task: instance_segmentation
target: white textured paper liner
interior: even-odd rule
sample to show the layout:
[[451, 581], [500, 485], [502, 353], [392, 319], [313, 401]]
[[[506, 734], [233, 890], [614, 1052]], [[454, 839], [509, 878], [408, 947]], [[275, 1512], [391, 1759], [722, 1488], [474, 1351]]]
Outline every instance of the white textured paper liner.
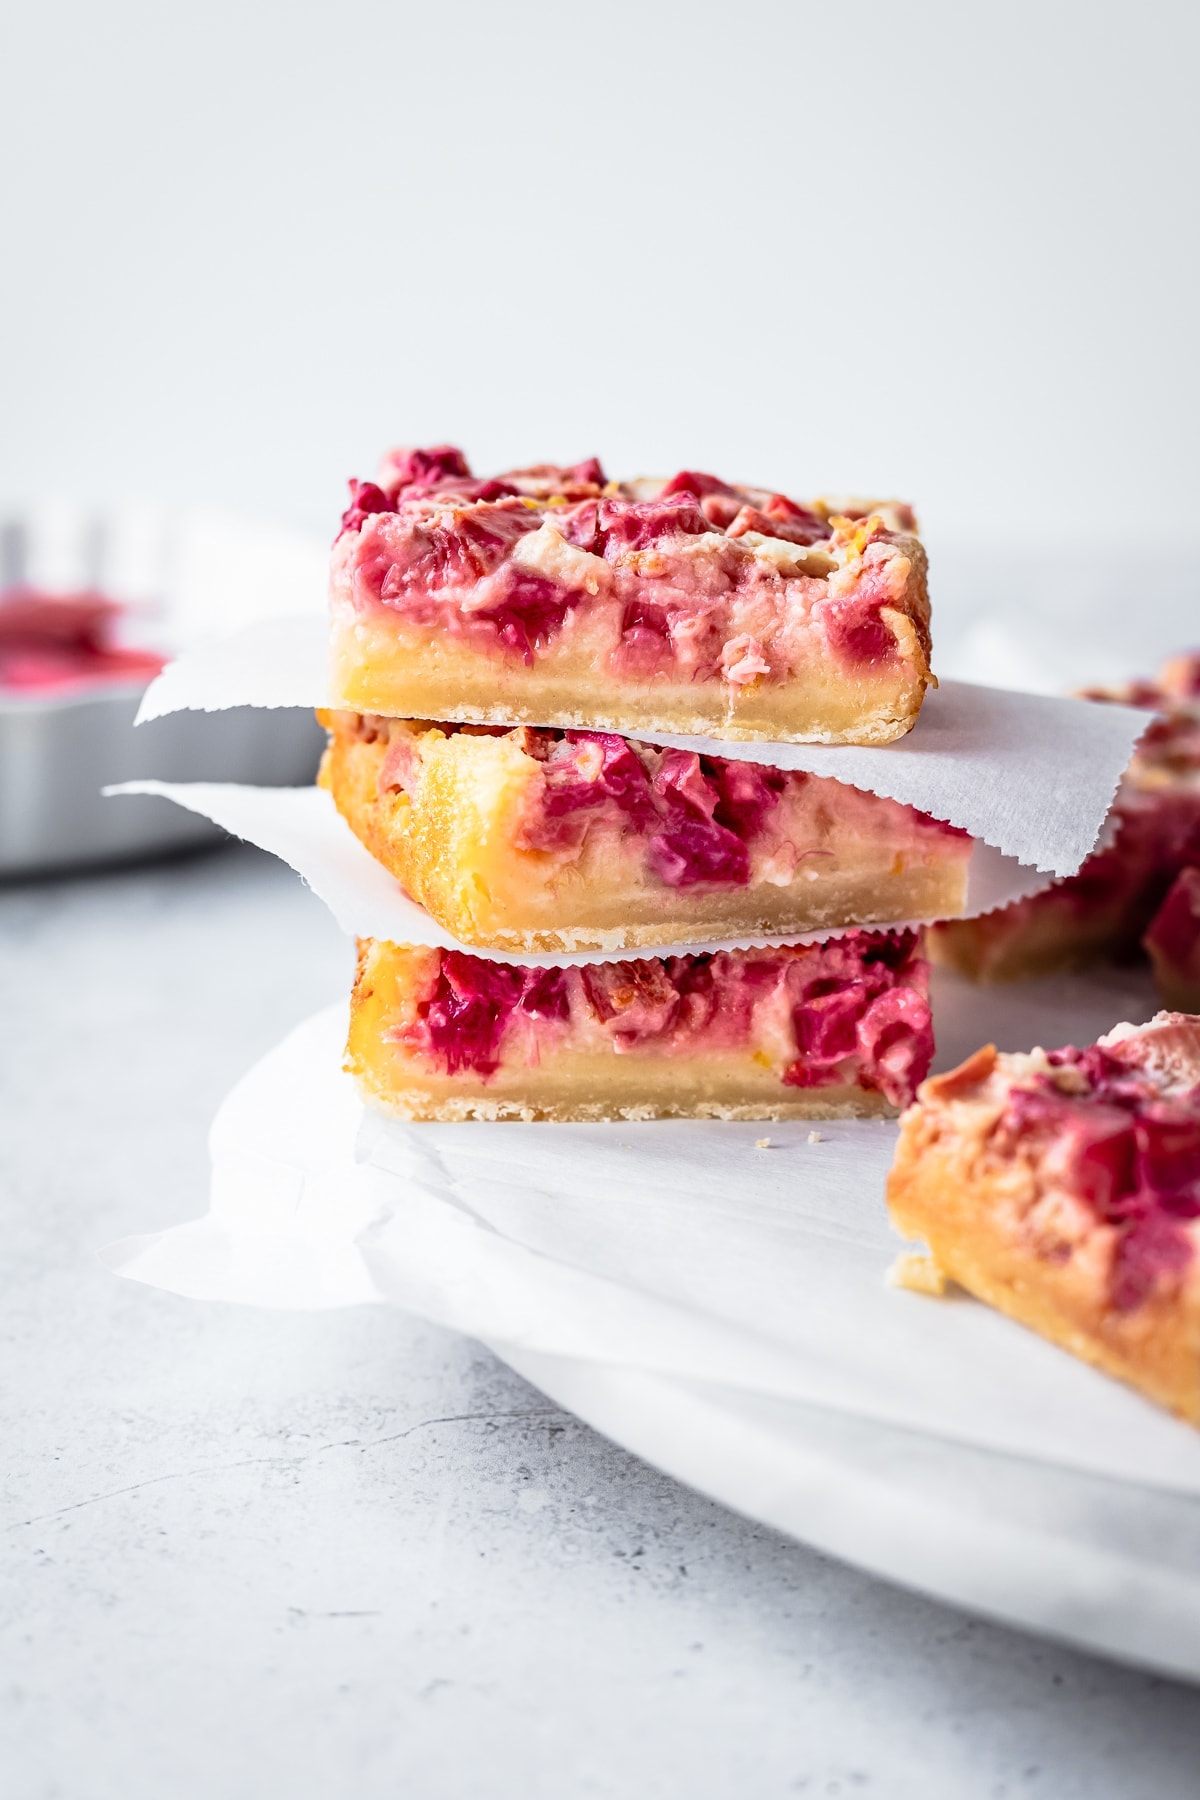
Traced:
[[[928, 693], [914, 730], [893, 745], [873, 747], [743, 743], [630, 730], [636, 740], [824, 775], [909, 805], [951, 823], [1024, 863], [1060, 877], [1073, 874], [1093, 848], [1118, 784], [1150, 715], [1131, 708], [1007, 691], [950, 680]], [[258, 624], [189, 653], [167, 667], [144, 695], [139, 722], [181, 709], [218, 710], [240, 705], [328, 706], [328, 639], [326, 622], [306, 616]]]
[[[887, 1223], [882, 1186], [893, 1153], [895, 1125], [877, 1121], [824, 1122], [774, 1125], [690, 1121], [597, 1125], [403, 1125], [365, 1113], [340, 1065], [346, 1007], [338, 1006], [312, 1018], [252, 1070], [225, 1101], [214, 1124], [212, 1209], [204, 1219], [109, 1248], [104, 1258], [118, 1273], [197, 1298], [303, 1308], [388, 1301], [493, 1344], [688, 1377], [827, 1406], [937, 1436], [1142, 1484], [1200, 1493], [1200, 1435], [1041, 1339], [964, 1296], [938, 1301], [887, 1287], [886, 1274], [902, 1244]], [[939, 1030], [952, 1037], [953, 983], [938, 1005]], [[980, 997], [971, 990], [962, 1003], [975, 1017]]]
[[[408, 897], [393, 876], [364, 847], [337, 810], [327, 790], [315, 786], [303, 789], [265, 788], [211, 783], [177, 784], [142, 779], [106, 789], [107, 794], [157, 794], [206, 817], [237, 836], [280, 858], [302, 877], [349, 935], [463, 951], [485, 959], [527, 966], [562, 967], [615, 960], [641, 960], [684, 951], [694, 953], [824, 941], [853, 930], [883, 931], [932, 922], [909, 919], [801, 933], [757, 934], [727, 940], [663, 944], [562, 953], [484, 949], [463, 943], [439, 925], [423, 907]], [[1046, 885], [1046, 875], [1022, 866], [988, 845], [975, 843], [968, 873], [968, 916], [989, 911]]]

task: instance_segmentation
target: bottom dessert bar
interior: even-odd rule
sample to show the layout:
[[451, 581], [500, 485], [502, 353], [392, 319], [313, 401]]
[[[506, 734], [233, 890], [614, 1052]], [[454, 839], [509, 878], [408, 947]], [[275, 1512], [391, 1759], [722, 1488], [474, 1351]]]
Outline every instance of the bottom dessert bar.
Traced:
[[1180, 872], [1142, 941], [1150, 959], [1157, 993], [1170, 1009], [1200, 1014], [1200, 867], [1187, 867]]
[[1008, 1056], [986, 1046], [957, 1069], [925, 1082], [904, 1118], [888, 1188], [892, 1221], [905, 1236], [924, 1239], [938, 1271], [989, 1304], [1193, 1422], [1200, 1418], [1200, 1017], [1161, 1012], [1148, 1026], [1119, 1026], [1093, 1046]]
[[370, 940], [360, 942], [346, 1063], [370, 1104], [407, 1119], [639, 1120], [668, 1117], [780, 1120], [893, 1114], [909, 1102], [931, 1063], [933, 1039], [925, 965], [916, 932], [855, 933], [821, 944], [553, 968], [524, 968], [456, 952]]

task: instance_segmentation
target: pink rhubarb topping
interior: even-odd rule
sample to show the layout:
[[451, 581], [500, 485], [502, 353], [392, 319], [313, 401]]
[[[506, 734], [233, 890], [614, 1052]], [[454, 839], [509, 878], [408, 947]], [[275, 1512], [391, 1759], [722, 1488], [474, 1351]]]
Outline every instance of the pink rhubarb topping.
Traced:
[[[632, 842], [641, 846], [648, 872], [667, 887], [746, 886], [754, 877], [785, 883], [804, 860], [830, 858], [831, 829], [840, 828], [839, 848], [884, 837], [894, 851], [919, 860], [930, 856], [967, 858], [972, 844], [967, 832], [913, 808], [828, 778], [746, 761], [660, 748], [615, 734], [596, 731], [516, 728], [521, 748], [541, 766], [515, 833], [516, 847], [569, 860], [578, 857], [590, 835], [605, 832], [619, 854]], [[417, 792], [419, 752], [410, 737], [394, 740], [379, 771], [379, 791]], [[471, 727], [494, 736], [508, 735], [503, 727]]]
[[[818, 652], [857, 666], [903, 661], [912, 644], [901, 647], [883, 612], [892, 607], [910, 612], [914, 521], [908, 508], [890, 503], [884, 512], [834, 514], [823, 502], [806, 506], [767, 490], [736, 487], [710, 475], [685, 470], [666, 482], [609, 483], [595, 458], [570, 467], [543, 465], [480, 481], [453, 446], [397, 452], [386, 458], [378, 482], [354, 481], [334, 554], [334, 597], [357, 617], [380, 611], [462, 637], [482, 653], [500, 652], [532, 664], [571, 630], [577, 612], [599, 622], [592, 636], [615, 676], [637, 679], [718, 680], [738, 685], [778, 679]], [[927, 638], [926, 620], [916, 617], [917, 636]]]
[[1193, 1256], [1193, 1239], [1185, 1226], [1200, 1215], [1200, 1089], [1191, 1073], [1172, 1078], [1172, 1034], [1184, 1034], [1194, 1043], [1196, 1021], [1164, 1013], [1152, 1026], [1081, 1049], [1068, 1047], [1048, 1053], [1053, 1074], [1036, 1075], [1012, 1090], [995, 1129], [996, 1146], [1007, 1155], [1027, 1145], [1040, 1160], [1043, 1183], [1083, 1204], [1096, 1223], [1111, 1228], [1113, 1243], [1109, 1280], [1112, 1305], [1119, 1313], [1131, 1311], [1160, 1289], [1174, 1283]]
[[819, 945], [642, 959], [557, 969], [525, 969], [453, 951], [438, 952], [437, 968], [411, 1022], [394, 1030], [393, 1038], [451, 1075], [465, 1070], [486, 1080], [504, 1063], [530, 1067], [550, 1051], [648, 1052], [666, 1056], [737, 1050], [765, 1054], [783, 1085], [808, 1088], [850, 1083], [881, 1092], [894, 1106], [906, 1105], [928, 1070], [933, 1050], [932, 1020], [926, 996], [928, 972], [914, 932], [875, 934], [855, 932]]
[[847, 838], [887, 833], [889, 840], [919, 856], [952, 839], [965, 855], [971, 842], [967, 833], [916, 810], [802, 771], [783, 771], [771, 766], [650, 746], [606, 732], [524, 731], [524, 748], [541, 762], [542, 784], [533, 796], [517, 840], [521, 848], [565, 852], [579, 851], [587, 832], [613, 825], [623, 840], [642, 839], [649, 871], [666, 886], [681, 888], [701, 884], [746, 886], [768, 856], [776, 873], [787, 879], [806, 857], [829, 857], [828, 827], [834, 819], [845, 828]]

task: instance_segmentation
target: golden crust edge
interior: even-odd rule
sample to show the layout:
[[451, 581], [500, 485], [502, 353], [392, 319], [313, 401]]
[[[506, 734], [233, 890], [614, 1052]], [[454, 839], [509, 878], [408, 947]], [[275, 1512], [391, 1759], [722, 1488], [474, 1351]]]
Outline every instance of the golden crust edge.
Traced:
[[879, 746], [898, 741], [911, 731], [919, 716], [921, 702], [899, 709], [879, 709], [855, 729], [791, 729], [770, 719], [756, 726], [730, 724], [725, 717], [693, 710], [602, 711], [598, 709], [539, 704], [517, 698], [505, 704], [474, 705], [432, 693], [427, 683], [408, 689], [397, 682], [389, 692], [336, 680], [340, 708], [401, 718], [426, 718], [432, 711], [447, 722], [611, 731], [631, 736], [643, 732], [711, 738], [716, 741], [862, 747]]
[[[434, 1096], [418, 1087], [382, 1091], [364, 1072], [360, 1064], [347, 1062], [347, 1071], [354, 1075], [364, 1100], [376, 1110], [408, 1122], [505, 1122], [509, 1121], [566, 1123], [641, 1122], [674, 1118], [705, 1118], [736, 1122], [785, 1122], [791, 1119], [806, 1121], [895, 1117], [895, 1110], [878, 1096], [862, 1090], [863, 1105], [854, 1100], [836, 1105], [815, 1101], [744, 1103], [726, 1104], [709, 1099], [692, 1106], [645, 1103], [612, 1107], [598, 1102], [573, 1105], [545, 1105], [512, 1097], [496, 1098], [483, 1094]], [[807, 1090], [813, 1096], [821, 1090]]]

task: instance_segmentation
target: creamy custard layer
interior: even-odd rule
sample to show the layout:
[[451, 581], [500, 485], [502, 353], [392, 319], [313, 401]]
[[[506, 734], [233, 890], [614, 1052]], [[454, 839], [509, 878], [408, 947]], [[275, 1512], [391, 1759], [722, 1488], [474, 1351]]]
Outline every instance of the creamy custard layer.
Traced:
[[652, 730], [741, 741], [878, 744], [894, 741], [911, 729], [923, 700], [927, 677], [908, 666], [854, 669], [840, 674], [815, 668], [801, 679], [784, 684], [735, 687], [721, 682], [673, 679], [669, 671], [644, 680], [618, 679], [570, 643], [548, 649], [533, 668], [387, 619], [369, 623], [335, 614], [332, 624], [332, 692], [345, 708], [405, 718], [429, 718], [481, 723], [525, 723], [597, 729]]
[[421, 1119], [644, 1119], [660, 1117], [788, 1118], [889, 1114], [910, 1098], [932, 1055], [932, 1027], [925, 993], [926, 971], [912, 933], [849, 939], [806, 949], [690, 957], [562, 970], [520, 969], [456, 953], [370, 941], [361, 943], [346, 1061], [371, 1104], [402, 1117]]
[[334, 693], [340, 706], [398, 716], [672, 730], [747, 739], [870, 743], [891, 741], [912, 727], [931, 678], [926, 558], [908, 509], [891, 502], [801, 503], [685, 470], [668, 482], [606, 483], [598, 464], [516, 471], [492, 481], [475, 480], [456, 450], [392, 453], [377, 483], [356, 483], [333, 554], [331, 619]]
[[492, 948], [528, 950], [601, 949], [951, 916], [963, 908], [971, 841], [965, 834], [895, 802], [823, 778], [638, 744], [613, 734], [517, 730], [491, 733], [352, 714], [326, 714], [332, 737], [321, 777], [356, 834], [411, 895], [462, 942]]

